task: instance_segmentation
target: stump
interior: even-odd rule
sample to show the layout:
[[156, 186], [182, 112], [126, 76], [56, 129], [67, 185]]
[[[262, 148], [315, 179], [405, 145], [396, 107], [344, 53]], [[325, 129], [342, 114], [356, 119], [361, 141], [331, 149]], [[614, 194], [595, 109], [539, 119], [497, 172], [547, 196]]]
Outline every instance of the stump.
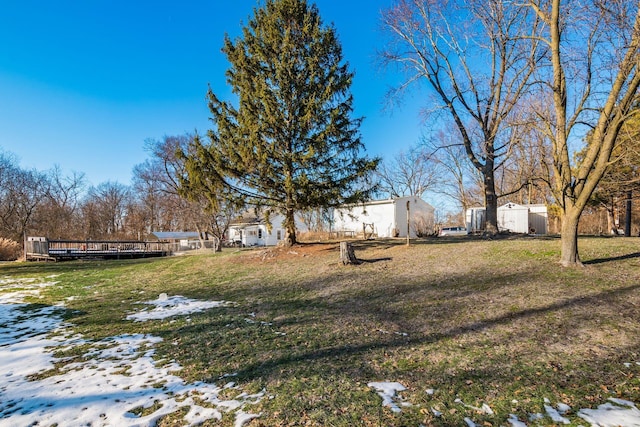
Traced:
[[355, 255], [354, 250], [352, 246], [349, 242], [340, 242], [340, 258], [344, 266], [345, 265], [350, 265], [359, 264], [359, 262]]

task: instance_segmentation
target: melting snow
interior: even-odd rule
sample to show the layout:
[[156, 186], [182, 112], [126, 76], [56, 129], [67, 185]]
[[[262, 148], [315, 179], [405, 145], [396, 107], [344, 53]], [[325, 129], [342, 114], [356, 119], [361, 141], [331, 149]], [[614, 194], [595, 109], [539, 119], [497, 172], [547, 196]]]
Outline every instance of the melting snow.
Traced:
[[476, 407], [469, 405], [465, 404], [462, 400], [458, 398], [453, 402], [461, 404], [464, 406], [480, 413], [492, 415], [494, 414], [493, 410], [485, 403], [480, 407]]
[[523, 422], [519, 421], [518, 417], [516, 415], [512, 414], [510, 414], [508, 421], [513, 427], [527, 427], [527, 425]]
[[[69, 325], [63, 324], [58, 307], [33, 308], [23, 303], [25, 296], [37, 295], [38, 290], [53, 283], [44, 284], [33, 280], [14, 281], [5, 279], [0, 281], [0, 291], [9, 291], [0, 295], [0, 373], [0, 426], [31, 425], [85, 425], [152, 426], [162, 417], [183, 408], [189, 408], [183, 420], [189, 425], [197, 425], [209, 419], [221, 419], [224, 413], [235, 413], [235, 426], [239, 427], [260, 415], [243, 412], [245, 406], [259, 402], [264, 396], [264, 392], [248, 395], [231, 383], [221, 387], [203, 382], [187, 383], [175, 374], [182, 368], [174, 362], [158, 363], [154, 358], [154, 346], [161, 338], [143, 334], [122, 335], [91, 343], [73, 335]], [[161, 310], [145, 312], [151, 318], [159, 318], [160, 312], [169, 316], [188, 313], [222, 305], [220, 303], [203, 303], [181, 297], [163, 297], [151, 302]], [[77, 362], [67, 363], [55, 371], [55, 363], [65, 361], [53, 357], [53, 351], [64, 348], [70, 349], [82, 344], [89, 347]], [[238, 390], [234, 399], [222, 399], [219, 395], [224, 389], [227, 396], [230, 390]], [[146, 320], [146, 316], [132, 317], [136, 320]]]
[[640, 426], [640, 412], [634, 403], [622, 399], [610, 398], [610, 403], [606, 403], [599, 406], [598, 409], [582, 409], [578, 412], [578, 416], [595, 426], [604, 427], [633, 426]]
[[227, 302], [223, 301], [199, 301], [191, 299], [178, 295], [169, 297], [166, 293], [161, 293], [157, 299], [148, 301], [142, 303], [155, 306], [155, 308], [134, 313], [127, 316], [127, 320], [141, 321], [152, 320], [159, 320], [174, 316], [184, 315], [203, 311], [207, 309], [231, 305]]
[[[382, 405], [390, 407], [391, 411], [398, 413], [402, 411], [395, 401], [396, 397], [396, 392], [407, 390], [404, 386], [398, 382], [371, 382], [366, 385], [377, 390], [379, 396], [381, 396], [383, 400]], [[409, 406], [410, 404], [405, 403], [401, 403], [402, 406]]]
[[[245, 406], [259, 402], [265, 396], [264, 392], [251, 395], [244, 393], [232, 381], [221, 387], [204, 382], [186, 383], [177, 374], [182, 367], [172, 361], [157, 362], [154, 358], [154, 346], [161, 338], [142, 334], [122, 335], [91, 343], [74, 334], [70, 326], [61, 320], [61, 307], [35, 307], [24, 303], [26, 296], [37, 297], [43, 287], [55, 285], [54, 281], [2, 278], [0, 282], [0, 415], [0, 427], [20, 425], [88, 425], [153, 426], [161, 417], [189, 407], [183, 421], [189, 425], [197, 425], [212, 419], [221, 420], [224, 413], [234, 413], [236, 427], [241, 427], [261, 415], [244, 412]], [[143, 321], [193, 313], [230, 304], [223, 301], [198, 301], [179, 296], [161, 294], [157, 299], [144, 303], [155, 307], [127, 315], [128, 320]], [[640, 411], [633, 402], [613, 398], [596, 409], [580, 409], [576, 415], [595, 427], [640, 426]], [[372, 382], [368, 384], [382, 397], [382, 404], [394, 412], [401, 412], [401, 407], [412, 406], [396, 394], [407, 389], [398, 382]], [[571, 423], [564, 415], [572, 409], [561, 402], [554, 407], [545, 398], [544, 406], [546, 414], [530, 414], [530, 422], [547, 417], [557, 423]], [[66, 362], [53, 356], [55, 350], [76, 348], [80, 344], [88, 347], [79, 362], [67, 363], [55, 371], [55, 362]], [[486, 403], [479, 408], [467, 405], [457, 398], [456, 403], [491, 416], [493, 412]], [[512, 427], [527, 426], [511, 413], [508, 420]], [[220, 399], [220, 392], [229, 395], [230, 390], [239, 390], [234, 399]], [[470, 417], [463, 419], [469, 427], [477, 426]], [[435, 416], [443, 415], [436, 408], [431, 408]], [[433, 394], [435, 390], [429, 389], [426, 394]]]

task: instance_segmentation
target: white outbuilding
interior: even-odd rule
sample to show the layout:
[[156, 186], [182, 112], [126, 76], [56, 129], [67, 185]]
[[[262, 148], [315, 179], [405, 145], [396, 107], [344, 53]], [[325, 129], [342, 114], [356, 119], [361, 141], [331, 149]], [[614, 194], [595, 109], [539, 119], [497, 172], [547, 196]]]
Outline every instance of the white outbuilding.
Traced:
[[[497, 223], [499, 231], [507, 231], [512, 233], [533, 234], [547, 234], [548, 226], [548, 216], [546, 204], [531, 204], [521, 205], [509, 202], [497, 208]], [[485, 230], [485, 213], [486, 209], [482, 207], [467, 208], [466, 217], [466, 224], [468, 232], [473, 233]]]
[[371, 201], [365, 203], [341, 207], [334, 210], [332, 230], [339, 234], [369, 237], [407, 237], [407, 232], [411, 238], [433, 234], [435, 226], [435, 209], [429, 204], [417, 196], [411, 196], [392, 199]]

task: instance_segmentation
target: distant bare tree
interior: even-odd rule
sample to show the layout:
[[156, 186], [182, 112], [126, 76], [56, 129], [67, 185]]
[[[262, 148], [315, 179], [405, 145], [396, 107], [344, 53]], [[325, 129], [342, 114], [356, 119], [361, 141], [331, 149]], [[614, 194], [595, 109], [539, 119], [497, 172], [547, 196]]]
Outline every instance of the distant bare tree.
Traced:
[[553, 200], [550, 191], [552, 179], [552, 161], [550, 141], [545, 134], [541, 132], [537, 122], [537, 118], [532, 112], [531, 105], [541, 104], [540, 100], [526, 98], [523, 102], [524, 106], [519, 106], [513, 125], [514, 131], [518, 136], [518, 143], [512, 145], [510, 153], [505, 159], [502, 166], [496, 173], [496, 183], [501, 198], [505, 203], [510, 201], [522, 204], [549, 203]]
[[131, 195], [131, 191], [129, 187], [117, 182], [107, 181], [89, 189], [85, 200], [82, 205], [82, 209], [84, 224], [85, 237], [94, 239], [111, 238], [134, 237], [127, 234], [125, 227], [127, 210], [126, 209], [129, 204]]
[[20, 168], [15, 157], [6, 153], [0, 153], [0, 235], [17, 241], [21, 242], [25, 233], [30, 226], [38, 205], [42, 203], [47, 184], [45, 175], [35, 170], [25, 170]]
[[440, 181], [439, 171], [437, 167], [438, 163], [430, 157], [429, 152], [422, 147], [411, 147], [408, 152], [400, 152], [391, 161], [383, 161], [375, 173], [379, 180], [379, 191], [388, 194], [389, 197], [394, 198], [408, 196], [415, 196], [422, 197], [425, 192], [437, 186]]
[[146, 140], [146, 148], [152, 157], [134, 169], [134, 187], [139, 196], [140, 201], [147, 211], [146, 217], [150, 220], [149, 231], [168, 230], [195, 230], [202, 234], [206, 232], [216, 237], [218, 241], [222, 241], [235, 211], [222, 205], [216, 205], [216, 210], [208, 198], [212, 193], [194, 190], [188, 193], [181, 180], [186, 177], [185, 158], [178, 154], [188, 152], [194, 136], [189, 134], [177, 136], [166, 136], [160, 140]]
[[37, 209], [37, 223], [40, 235], [53, 238], [83, 238], [81, 232], [78, 228], [79, 224], [79, 208], [82, 195], [85, 189], [86, 181], [83, 173], [74, 172], [66, 176], [58, 165], [47, 173], [47, 184], [43, 202]]
[[439, 182], [433, 191], [438, 194], [443, 195], [452, 200], [461, 208], [462, 212], [471, 207], [484, 205], [483, 186], [483, 180], [481, 174], [467, 159], [465, 149], [455, 131], [449, 132], [445, 129], [440, 131], [432, 138], [423, 140], [424, 151], [429, 152], [430, 159], [437, 164]]

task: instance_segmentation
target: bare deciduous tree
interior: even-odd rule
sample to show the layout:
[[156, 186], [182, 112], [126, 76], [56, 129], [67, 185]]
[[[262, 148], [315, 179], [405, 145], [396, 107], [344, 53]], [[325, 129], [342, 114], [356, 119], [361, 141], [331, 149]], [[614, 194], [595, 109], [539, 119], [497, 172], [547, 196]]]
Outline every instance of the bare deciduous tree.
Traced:
[[87, 196], [82, 206], [82, 212], [84, 224], [84, 233], [87, 238], [99, 239], [106, 238], [120, 238], [126, 236], [127, 232], [125, 228], [127, 208], [130, 203], [131, 192], [128, 186], [115, 182], [107, 181], [89, 189]]
[[440, 181], [439, 177], [438, 162], [430, 156], [429, 152], [423, 147], [411, 147], [408, 152], [400, 152], [390, 161], [384, 161], [375, 173], [379, 181], [379, 191], [386, 194], [392, 198], [408, 196], [415, 196], [422, 197], [425, 192], [436, 187]]
[[[219, 243], [222, 241], [231, 220], [236, 211], [224, 203], [212, 202], [208, 197], [214, 197], [214, 193], [194, 190], [189, 192], [183, 183], [186, 176], [185, 157], [179, 154], [188, 152], [194, 136], [189, 134], [177, 136], [166, 136], [161, 140], [147, 140], [146, 147], [151, 154], [151, 159], [136, 167], [134, 171], [135, 180], [141, 199], [148, 212], [148, 216], [154, 220], [150, 227], [160, 227], [148, 231], [167, 230], [183, 230], [196, 228], [202, 238], [204, 233], [209, 233], [216, 237]], [[222, 248], [218, 244], [217, 249]]]
[[55, 238], [83, 238], [78, 228], [78, 216], [81, 199], [85, 188], [85, 177], [83, 173], [73, 172], [69, 175], [65, 175], [59, 166], [56, 166], [47, 173], [47, 184], [44, 199], [38, 208], [37, 215], [38, 235]]
[[469, 207], [480, 206], [484, 203], [483, 190], [483, 180], [480, 173], [467, 159], [464, 146], [455, 131], [449, 131], [445, 128], [437, 133], [434, 137], [423, 140], [423, 145], [431, 160], [437, 164], [436, 170], [438, 171], [439, 183], [434, 189], [434, 193], [440, 194], [455, 202], [464, 213]]
[[[548, 66], [539, 69], [540, 79], [553, 102], [553, 110], [539, 110], [539, 119], [552, 145], [554, 179], [552, 188], [554, 196], [562, 211], [562, 242], [561, 265], [581, 265], [578, 249], [578, 224], [583, 211], [611, 161], [611, 155], [623, 125], [631, 116], [632, 106], [640, 84], [640, 13], [637, 1], [630, 0], [569, 2], [558, 0], [533, 0], [528, 3], [546, 25], [544, 40], [548, 48]], [[586, 137], [589, 132], [591, 141], [581, 161], [574, 165], [572, 161], [573, 144]]]
[[30, 226], [38, 205], [42, 203], [47, 184], [45, 175], [35, 170], [25, 170], [19, 167], [17, 159], [10, 154], [0, 153], [0, 236], [4, 236], [19, 242], [23, 239], [25, 233]]
[[531, 9], [500, 0], [398, 0], [393, 7], [383, 14], [383, 22], [391, 37], [391, 42], [382, 54], [386, 63], [399, 64], [408, 74], [408, 80], [399, 90], [406, 88], [413, 82], [425, 81], [434, 94], [433, 101], [455, 124], [465, 150], [465, 155], [483, 177], [484, 198], [487, 211], [487, 232], [497, 233], [497, 199], [495, 173], [517, 139], [509, 125], [509, 121], [518, 102], [527, 91], [539, 58], [538, 19]]

